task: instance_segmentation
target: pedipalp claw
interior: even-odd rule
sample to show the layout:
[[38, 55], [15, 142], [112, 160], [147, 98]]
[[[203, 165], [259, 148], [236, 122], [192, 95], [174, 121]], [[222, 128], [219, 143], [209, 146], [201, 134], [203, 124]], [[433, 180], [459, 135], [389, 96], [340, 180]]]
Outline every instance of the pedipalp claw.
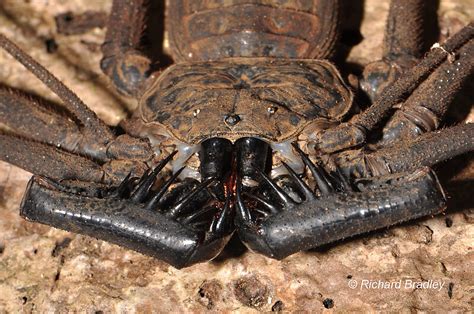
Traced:
[[225, 229], [228, 229], [231, 222], [230, 215], [231, 217], [231, 210], [230, 206], [231, 202], [231, 197], [230, 193], [227, 197], [222, 210], [218, 215], [214, 217], [212, 221], [209, 229], [211, 233], [218, 234], [223, 234], [228, 231]]
[[311, 189], [298, 175], [289, 165], [284, 162], [282, 162], [282, 163], [287, 170], [288, 170], [289, 174], [293, 180], [297, 185], [299, 188], [303, 193], [306, 199], [307, 200], [315, 198], [315, 194], [314, 193]]
[[200, 184], [190, 193], [182, 199], [177, 202], [179, 203], [174, 204], [174, 206], [166, 212], [166, 216], [173, 218], [175, 218], [182, 214], [186, 211], [186, 207], [188, 206], [195, 196], [205, 189], [212, 183], [216, 181], [216, 178], [209, 178], [204, 181]]
[[252, 218], [251, 214], [249, 210], [245, 204], [242, 197], [242, 181], [240, 177], [237, 178], [236, 187], [236, 209], [237, 217], [242, 221], [246, 223], [250, 223], [252, 222]]
[[156, 208], [164, 195], [167, 191], [169, 187], [173, 184], [184, 169], [186, 167], [182, 167], [170, 178], [163, 185], [151, 198], [146, 204], [145, 209], [150, 210], [152, 210]]
[[329, 175], [324, 168], [312, 162], [309, 158], [301, 149], [296, 143], [293, 143], [293, 146], [298, 153], [302, 159], [305, 165], [307, 166], [316, 182], [317, 185], [322, 195], [332, 194], [335, 190], [332, 183]]
[[137, 202], [143, 202], [147, 198], [150, 189], [154, 183], [158, 175], [161, 171], [172, 159], [176, 155], [177, 151], [174, 151], [168, 156], [159, 163], [151, 172], [147, 171], [138, 184], [136, 188], [133, 192], [131, 196], [131, 200]]
[[123, 180], [117, 188], [113, 190], [110, 194], [110, 197], [125, 198], [132, 189], [133, 187], [133, 182], [136, 178], [131, 178], [132, 173], [130, 172]]
[[280, 212], [281, 210], [277, 208], [278, 207], [272, 204], [268, 201], [259, 196], [260, 195], [247, 193], [244, 195], [251, 199], [255, 200], [260, 203], [267, 209], [269, 210], [270, 214], [276, 214]]
[[257, 172], [265, 182], [270, 187], [272, 192], [278, 197], [282, 204], [284, 208], [289, 208], [296, 204], [298, 204], [281, 188], [266, 174], [261, 170], [260, 169], [256, 169]]

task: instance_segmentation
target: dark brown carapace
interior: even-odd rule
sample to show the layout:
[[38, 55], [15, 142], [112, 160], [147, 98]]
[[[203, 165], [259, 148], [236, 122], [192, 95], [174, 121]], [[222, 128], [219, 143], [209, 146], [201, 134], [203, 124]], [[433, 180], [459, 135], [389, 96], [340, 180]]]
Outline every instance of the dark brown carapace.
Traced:
[[171, 55], [176, 62], [193, 61], [206, 61], [237, 57], [266, 57], [290, 59], [326, 59], [334, 53], [338, 30], [339, 1], [295, 1], [291, 0], [283, 1], [243, 1], [239, 0], [223, 1], [193, 1], [179, 0], [169, 2], [168, 15], [166, 26], [169, 33]]

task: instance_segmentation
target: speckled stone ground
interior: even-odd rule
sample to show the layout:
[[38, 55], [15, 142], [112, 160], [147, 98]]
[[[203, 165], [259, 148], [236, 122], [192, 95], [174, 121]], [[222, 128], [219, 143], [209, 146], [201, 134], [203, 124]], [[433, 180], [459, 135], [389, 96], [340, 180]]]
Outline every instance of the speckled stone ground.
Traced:
[[[171, 312], [218, 312], [295, 311], [310, 312], [333, 311], [385, 311], [402, 312], [427, 311], [445, 312], [451, 310], [466, 312], [472, 310], [474, 285], [474, 226], [474, 199], [474, 161], [470, 158], [458, 158], [440, 167], [440, 176], [451, 198], [448, 213], [443, 216], [420, 220], [358, 238], [321, 250], [296, 254], [280, 262], [241, 249], [236, 244], [215, 261], [181, 270], [177, 270], [161, 262], [104, 242], [24, 221], [18, 215], [18, 208], [30, 174], [0, 161], [0, 312]], [[108, 123], [116, 125], [136, 104], [117, 95], [100, 72], [98, 65], [104, 30], [97, 27], [81, 35], [64, 36], [57, 33], [53, 16], [69, 11], [83, 12], [85, 8], [105, 12], [110, 9], [110, 0], [91, 1], [83, 0], [1, 0], [0, 5], [0, 31], [14, 40], [67, 84]], [[380, 56], [383, 27], [389, 1], [366, 0], [361, 31], [365, 39], [351, 51], [349, 61], [362, 65]], [[0, 53], [0, 82], [38, 94], [48, 99], [57, 100], [46, 88], [4, 53]], [[441, 34], [447, 36], [473, 18], [474, 0], [440, 0]], [[368, 281], [377, 286], [379, 281], [402, 286], [385, 289], [372, 289], [363, 284]], [[406, 286], [410, 281], [431, 283], [431, 287]], [[45, 42], [53, 38], [57, 44], [48, 54]], [[441, 288], [433, 287], [434, 281], [443, 284]], [[453, 111], [453, 117], [461, 114]]]

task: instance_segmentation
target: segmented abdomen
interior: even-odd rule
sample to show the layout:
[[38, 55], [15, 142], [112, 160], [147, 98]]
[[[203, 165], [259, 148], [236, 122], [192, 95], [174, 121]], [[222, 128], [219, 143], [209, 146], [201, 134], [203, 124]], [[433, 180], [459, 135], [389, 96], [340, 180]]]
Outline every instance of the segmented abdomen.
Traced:
[[169, 35], [171, 52], [175, 61], [199, 61], [214, 60], [231, 57], [264, 57], [297, 58], [316, 58], [323, 59], [328, 57], [332, 54], [337, 35], [338, 13], [338, 0], [173, 0], [169, 2], [167, 18], [167, 28]]

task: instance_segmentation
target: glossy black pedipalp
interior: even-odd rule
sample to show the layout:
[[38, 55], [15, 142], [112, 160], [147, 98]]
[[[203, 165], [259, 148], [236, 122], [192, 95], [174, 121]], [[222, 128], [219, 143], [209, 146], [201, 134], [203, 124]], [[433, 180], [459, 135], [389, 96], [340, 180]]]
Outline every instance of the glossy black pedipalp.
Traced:
[[206, 140], [201, 143], [201, 150], [199, 154], [200, 162], [200, 173], [202, 178], [206, 179], [213, 178], [217, 178], [221, 180], [226, 176], [231, 169], [232, 153], [232, 144], [229, 140], [222, 138], [211, 138]]
[[[207, 261], [218, 255], [229, 239], [233, 231], [233, 225], [231, 224], [230, 201], [227, 201], [222, 209], [212, 204], [203, 205], [202, 194], [213, 179], [206, 180], [196, 186], [190, 181], [179, 182], [181, 193], [170, 193], [171, 185], [176, 184], [175, 180], [179, 173], [174, 175], [156, 191], [152, 190], [151, 186], [164, 167], [172, 158], [173, 154], [161, 162], [155, 169], [146, 173], [138, 182], [129, 176], [111, 193], [101, 193], [102, 186], [91, 187], [79, 193], [74, 186], [70, 187], [36, 176], [31, 179], [22, 203], [20, 213], [24, 218], [76, 233], [84, 234], [123, 246], [164, 261], [178, 268], [186, 267], [196, 263]], [[199, 217], [208, 211], [218, 218], [212, 221], [199, 221]], [[167, 195], [167, 208], [160, 202]], [[192, 206], [202, 206], [203, 212]], [[195, 209], [190, 213], [189, 208]]]
[[237, 167], [240, 178], [245, 179], [251, 179], [256, 180], [258, 176], [258, 171], [265, 171], [270, 151], [270, 146], [265, 142], [259, 139], [251, 137], [245, 137], [240, 139], [235, 142], [236, 159], [237, 161]]
[[[285, 202], [280, 193], [286, 193], [275, 187], [271, 188], [281, 201], [279, 205], [274, 205], [268, 201], [259, 201], [256, 208], [250, 208], [243, 202], [238, 204], [240, 211], [249, 213], [250, 218], [241, 221], [237, 227], [240, 239], [251, 249], [272, 258], [280, 259], [300, 251], [306, 250], [337, 241], [345, 238], [390, 226], [401, 222], [439, 213], [446, 208], [446, 200], [441, 187], [434, 173], [426, 168], [411, 174], [398, 174], [385, 177], [368, 179], [365, 185], [371, 187], [356, 191], [350, 191], [333, 193], [316, 198], [316, 194], [310, 198], [299, 203], [293, 202]], [[280, 210], [277, 214], [271, 214], [258, 221], [253, 217], [260, 210], [269, 211], [269, 205], [263, 202], [269, 203], [271, 207], [279, 206]]]

